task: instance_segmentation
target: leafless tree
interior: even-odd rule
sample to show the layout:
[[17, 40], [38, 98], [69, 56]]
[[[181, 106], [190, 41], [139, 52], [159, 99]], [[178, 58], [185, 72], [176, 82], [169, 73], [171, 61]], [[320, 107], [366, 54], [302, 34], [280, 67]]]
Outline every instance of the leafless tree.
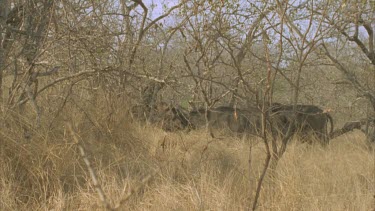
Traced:
[[[325, 38], [321, 44], [321, 52], [342, 74], [344, 78], [356, 91], [360, 97], [365, 98], [368, 102], [372, 111], [368, 114], [369, 118], [373, 118], [375, 113], [375, 88], [374, 84], [375, 74], [375, 54], [374, 45], [375, 39], [374, 34], [375, 6], [372, 1], [360, 1], [348, 2], [344, 4], [329, 4], [328, 1], [322, 1], [313, 8], [313, 13], [320, 16], [324, 21], [324, 30], [331, 32], [323, 37]], [[366, 134], [373, 143], [374, 134]], [[346, 58], [345, 53], [348, 49], [352, 54]], [[351, 67], [353, 63], [358, 63], [355, 68]], [[344, 56], [348, 61], [343, 60]]]

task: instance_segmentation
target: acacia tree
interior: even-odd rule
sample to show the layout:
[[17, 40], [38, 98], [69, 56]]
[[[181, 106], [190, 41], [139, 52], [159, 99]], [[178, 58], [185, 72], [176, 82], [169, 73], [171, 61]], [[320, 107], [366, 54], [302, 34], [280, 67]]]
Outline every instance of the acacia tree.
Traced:
[[[374, 34], [375, 12], [375, 5], [373, 1], [345, 1], [341, 4], [334, 4], [330, 1], [321, 1], [314, 7], [312, 12], [324, 19], [324, 29], [331, 33], [325, 35], [324, 40], [321, 44], [320, 53], [324, 55], [342, 74], [344, 78], [352, 87], [358, 93], [359, 97], [365, 98], [369, 104], [372, 110], [368, 115], [367, 121], [361, 121], [368, 126], [370, 122], [374, 128], [375, 114], [375, 53], [374, 46], [375, 38]], [[367, 131], [367, 136], [370, 141], [375, 142], [375, 130]], [[344, 58], [346, 51], [352, 52], [350, 56]], [[356, 64], [354, 67], [352, 64]]]
[[[149, 8], [140, 0], [134, 0], [130, 2], [124, 0], [120, 1], [123, 15], [123, 27], [125, 34], [118, 38], [119, 44], [120, 63], [123, 65], [120, 71], [120, 85], [124, 88], [133, 77], [148, 78], [151, 82], [143, 91], [143, 95], [148, 97], [144, 98], [143, 104], [152, 105], [154, 102], [157, 94], [164, 85], [165, 85], [166, 81], [159, 78], [163, 75], [164, 67], [164, 56], [167, 49], [168, 43], [172, 36], [176, 31], [176, 29], [166, 30], [158, 24], [162, 20], [171, 14], [175, 10], [185, 4], [184, 0], [168, 9], [165, 13], [155, 18], [150, 20], [149, 13]], [[159, 62], [159, 68], [153, 72], [147, 71], [139, 74], [136, 70], [137, 61], [136, 60], [137, 53], [141, 46], [143, 39], [148, 35], [153, 37], [157, 31], [164, 33], [164, 39], [165, 43], [155, 42], [153, 46], [157, 46], [160, 44], [164, 45], [165, 47]], [[146, 56], [140, 56], [140, 62], [144, 62]], [[136, 9], [141, 8], [141, 11]]]
[[[145, 36], [156, 37], [156, 32], [166, 30], [157, 23], [182, 5], [184, 1], [172, 7], [159, 17], [149, 20], [148, 7], [141, 1], [121, 1], [122, 8], [118, 7], [117, 1], [66, 1], [62, 2], [54, 1], [12, 1], [1, 1], [0, 8], [1, 43], [0, 66], [0, 95], [7, 108], [23, 108], [30, 101], [36, 113], [38, 126], [40, 122], [42, 106], [37, 102], [41, 95], [54, 87], [76, 85], [80, 82], [89, 83], [91, 87], [101, 87], [109, 93], [122, 93], [126, 90], [132, 94], [132, 87], [141, 79], [154, 82], [154, 84], [165, 84], [165, 80], [161, 76], [164, 69], [162, 57], [160, 61], [159, 71], [148, 70], [141, 68], [145, 60], [150, 61], [150, 53], [157, 52], [153, 49], [146, 54], [137, 54], [139, 49], [148, 50], [142, 45], [152, 39], [143, 40]], [[165, 41], [167, 47], [170, 36], [174, 34], [176, 30], [165, 31], [164, 41], [157, 40], [153, 43], [154, 47]], [[5, 76], [8, 83], [4, 84]], [[11, 86], [7, 84], [11, 81]]]
[[[50, 75], [58, 70], [58, 67], [41, 60], [46, 51], [47, 35], [50, 25], [51, 19], [55, 5], [53, 1], [26, 1], [22, 2], [2, 1], [1, 6], [1, 28], [1, 36], [0, 75], [0, 93], [3, 104], [7, 108], [20, 108], [22, 112], [24, 103], [31, 101], [37, 116], [37, 125], [40, 126], [40, 109], [36, 99], [38, 92], [38, 82], [41, 77]], [[4, 100], [5, 83], [5, 77], [9, 78], [10, 75], [12, 81], [11, 85], [7, 90], [6, 100]]]
[[[373, 30], [371, 26], [373, 18], [373, 6], [369, 6], [369, 0], [367, 4], [353, 3], [360, 12], [342, 12], [348, 5], [335, 4], [330, 1], [303, 1], [299, 2], [287, 1], [277, 1], [270, 3], [261, 1], [254, 3], [247, 1], [241, 1], [241, 7], [236, 6], [237, 2], [232, 3], [212, 2], [203, 2], [195, 1], [192, 7], [190, 17], [194, 17], [184, 29], [186, 39], [189, 44], [185, 53], [185, 62], [188, 75], [192, 76], [206, 103], [211, 106], [215, 101], [216, 97], [221, 95], [211, 91], [214, 85], [223, 89], [221, 93], [230, 92], [234, 96], [245, 99], [258, 94], [260, 87], [254, 86], [255, 79], [249, 75], [248, 68], [244, 64], [253, 57], [268, 65], [260, 66], [263, 70], [256, 70], [264, 73], [260, 79], [270, 79], [266, 84], [263, 96], [270, 96], [265, 100], [272, 103], [272, 93], [275, 89], [274, 85], [282, 80], [289, 84], [293, 94], [289, 96], [290, 102], [295, 105], [301, 102], [300, 91], [306, 84], [307, 79], [302, 80], [305, 73], [313, 65], [319, 65], [324, 66], [326, 62], [320, 55], [323, 51], [328, 59], [339, 68], [353, 85], [356, 90], [369, 100], [373, 104], [373, 80], [368, 84], [361, 82], [359, 73], [350, 73], [339, 58], [335, 58], [332, 54], [335, 50], [332, 43], [337, 42], [348, 49], [347, 43], [342, 40], [342, 36], [356, 44], [365, 57], [370, 60], [370, 66], [365, 66], [369, 71], [370, 78], [374, 77], [372, 64], [373, 58]], [[287, 142], [293, 134], [291, 129], [284, 138], [280, 151], [275, 145], [273, 153], [278, 160], [285, 151]], [[264, 51], [259, 53], [253, 47], [266, 40], [270, 40], [263, 45]], [[367, 18], [349, 18], [344, 15], [359, 13]], [[367, 32], [366, 42], [361, 41], [359, 26], [363, 26], [362, 35]], [[230, 79], [226, 81], [221, 80], [226, 76]], [[354, 34], [350, 35], [349, 30], [353, 30]], [[338, 18], [338, 14], [342, 14], [343, 18]], [[226, 71], [219, 71], [224, 66]], [[271, 86], [271, 89], [267, 91], [267, 86]], [[249, 94], [247, 97], [240, 92]], [[223, 74], [229, 72], [230, 76]], [[256, 18], [251, 18], [253, 14]], [[266, 73], [271, 73], [269, 77]], [[258, 100], [262, 98], [258, 95]]]
[[[185, 10], [184, 16], [188, 17], [188, 23], [182, 29], [183, 36], [187, 44], [183, 57], [185, 62], [187, 75], [192, 77], [196, 85], [195, 89], [200, 93], [205, 103], [210, 107], [223, 98], [233, 106], [239, 101], [243, 104], [255, 106], [257, 96], [258, 82], [265, 76], [258, 77], [260, 72], [266, 72], [261, 70], [266, 65], [258, 64], [255, 66], [249, 61], [253, 59], [249, 54], [259, 50], [260, 46], [257, 45], [258, 49], [252, 49], [253, 45], [260, 41], [261, 29], [260, 25], [272, 8], [269, 8], [267, 4], [263, 5], [255, 5], [249, 1], [214, 2], [196, 1], [190, 5], [190, 8]], [[226, 96], [232, 96], [230, 99]]]
[[[278, 151], [275, 139], [268, 139], [267, 127], [269, 129], [267, 113], [268, 105], [272, 104], [272, 87], [277, 74], [280, 70], [279, 66], [283, 57], [287, 57], [283, 51], [283, 39], [289, 39], [289, 46], [300, 44], [301, 48], [314, 47], [304, 43], [299, 43], [300, 39], [305, 43], [305, 35], [298, 37], [287, 38], [282, 31], [289, 26], [277, 23], [283, 19], [282, 13], [290, 12], [292, 9], [270, 4], [266, 2], [259, 2], [255, 4], [249, 1], [237, 2], [198, 2], [192, 3], [191, 13], [185, 13], [189, 18], [188, 24], [182, 29], [187, 45], [184, 56], [187, 75], [191, 76], [196, 85], [196, 89], [200, 91], [203, 99], [208, 107], [212, 106], [220, 99], [228, 93], [232, 93], [231, 106], [235, 105], [237, 100], [243, 100], [247, 106], [258, 106], [261, 113], [262, 131], [259, 135], [264, 141], [267, 154], [263, 170], [256, 189], [252, 208], [256, 209], [261, 187], [272, 157], [277, 161], [282, 155], [286, 148], [286, 143], [292, 135], [291, 131], [284, 140], [282, 149]], [[300, 49], [296, 48], [293, 56], [299, 55], [300, 73], [308, 54], [312, 51], [304, 52]], [[292, 80], [283, 75], [293, 85], [297, 87], [295, 90], [296, 102], [298, 97], [298, 85]], [[221, 92], [213, 93], [213, 87], [221, 87]], [[277, 41], [271, 41], [270, 36]], [[272, 149], [270, 144], [269, 140], [272, 140]], [[299, 81], [299, 75], [296, 80]], [[278, 52], [279, 56], [275, 57]]]

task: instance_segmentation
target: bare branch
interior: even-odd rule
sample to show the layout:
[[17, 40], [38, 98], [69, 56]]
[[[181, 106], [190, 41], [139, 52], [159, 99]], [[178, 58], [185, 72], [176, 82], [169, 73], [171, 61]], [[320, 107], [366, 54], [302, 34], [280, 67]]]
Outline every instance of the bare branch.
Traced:
[[131, 0], [133, 1], [141, 5], [141, 6], [144, 11], [142, 21], [138, 38], [132, 50], [131, 56], [130, 59], [130, 64], [132, 64], [139, 45], [141, 41], [143, 38], [145, 32], [149, 30], [152, 26], [162, 19], [168, 16], [170, 13], [184, 4], [185, 4], [185, 1], [183, 1], [179, 4], [170, 8], [166, 13], [158, 17], [152, 21], [145, 27], [145, 23], [147, 18], [148, 9], [147, 8], [143, 3], [142, 0]]

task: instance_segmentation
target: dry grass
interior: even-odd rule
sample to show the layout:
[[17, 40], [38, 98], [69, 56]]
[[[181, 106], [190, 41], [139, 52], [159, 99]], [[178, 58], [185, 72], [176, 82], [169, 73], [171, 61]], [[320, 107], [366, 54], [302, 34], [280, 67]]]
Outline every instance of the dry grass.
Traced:
[[[111, 111], [113, 115], [108, 119], [108, 112], [102, 108], [94, 106], [84, 116], [70, 107], [78, 134], [91, 162], [110, 204], [115, 206], [134, 189], [143, 185], [123, 203], [119, 210], [247, 210], [251, 205], [255, 183], [261, 171], [265, 156], [264, 146], [259, 140], [224, 137], [220, 139], [213, 139], [203, 131], [168, 133], [154, 127], [131, 122], [121, 106]], [[0, 210], [105, 210], [99, 199], [85, 165], [80, 157], [77, 148], [66, 128], [64, 118], [57, 118], [51, 128], [43, 128], [33, 131], [27, 121], [20, 118], [16, 121], [12, 118], [3, 116], [4, 125], [0, 130], [0, 161], [1, 165], [0, 178]], [[316, 145], [291, 143], [276, 169], [268, 174], [261, 193], [258, 210], [374, 210], [375, 179], [374, 152], [369, 150], [360, 132], [351, 134], [337, 138], [326, 148]], [[250, 171], [248, 162], [250, 142], [252, 143], [252, 163]], [[32, 134], [30, 139], [25, 138], [25, 128], [29, 128]], [[141, 180], [149, 175], [153, 175], [151, 180], [142, 185]]]

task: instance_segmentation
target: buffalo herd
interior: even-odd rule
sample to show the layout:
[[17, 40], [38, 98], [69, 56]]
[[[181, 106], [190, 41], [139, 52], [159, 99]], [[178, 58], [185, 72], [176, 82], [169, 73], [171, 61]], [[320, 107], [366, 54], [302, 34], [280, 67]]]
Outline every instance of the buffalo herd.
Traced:
[[[227, 106], [221, 106], [208, 109], [204, 108], [200, 108], [189, 111], [178, 106], [173, 106], [166, 103], [161, 103], [150, 107], [135, 106], [131, 110], [132, 117], [142, 120], [147, 120], [152, 123], [160, 124], [163, 129], [167, 131], [186, 130], [192, 130], [206, 127], [209, 129], [211, 136], [215, 137], [219, 133], [229, 132], [238, 135], [253, 135], [257, 136], [261, 135], [262, 125], [265, 126], [265, 131], [269, 132], [274, 138], [282, 138], [286, 136], [293, 136], [297, 135], [302, 141], [311, 142], [312, 135], [323, 144], [327, 144], [333, 131], [333, 120], [331, 115], [314, 105], [285, 105], [278, 103], [274, 103], [264, 109], [263, 112], [257, 107], [238, 108]], [[261, 123], [265, 120], [265, 124]]]

